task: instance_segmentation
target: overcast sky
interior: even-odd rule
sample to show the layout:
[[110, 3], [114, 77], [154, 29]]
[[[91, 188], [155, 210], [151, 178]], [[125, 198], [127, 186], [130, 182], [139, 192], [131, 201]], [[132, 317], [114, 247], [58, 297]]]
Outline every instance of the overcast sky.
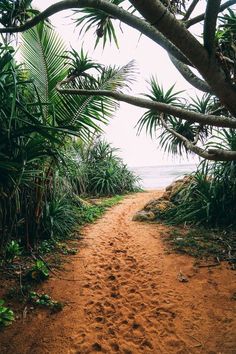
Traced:
[[[122, 25], [123, 33], [119, 30], [119, 26], [117, 23], [117, 29], [120, 49], [109, 45], [103, 50], [101, 44], [94, 50], [95, 35], [93, 33], [95, 29], [88, 35], [84, 37], [79, 37], [79, 31], [72, 23], [71, 19], [72, 11], [64, 11], [50, 18], [53, 24], [54, 24], [68, 46], [71, 46], [80, 52], [82, 44], [85, 50], [89, 52], [90, 57], [103, 64], [111, 65], [123, 65], [129, 62], [130, 60], [135, 59], [139, 73], [130, 93], [133, 95], [147, 92], [147, 82], [151, 75], [155, 75], [164, 88], [168, 88], [175, 83], [177, 91], [185, 89], [189, 96], [195, 96], [196, 92], [182, 77], [170, 62], [168, 56], [163, 49], [149, 39], [144, 36], [140, 36], [139, 32], [125, 25]], [[144, 110], [121, 102], [120, 108], [107, 127], [104, 127], [106, 139], [120, 149], [120, 154], [124, 161], [130, 166], [148, 166], [177, 163], [186, 163], [186, 160], [182, 160], [165, 155], [158, 147], [158, 142], [153, 140], [143, 132], [140, 136], [137, 136], [137, 131], [134, 127]], [[34, 0], [32, 5], [41, 10], [58, 1], [52, 0]], [[197, 158], [191, 157], [189, 161], [191, 163], [197, 161]], [[205, 3], [205, 1], [200, 2]]]

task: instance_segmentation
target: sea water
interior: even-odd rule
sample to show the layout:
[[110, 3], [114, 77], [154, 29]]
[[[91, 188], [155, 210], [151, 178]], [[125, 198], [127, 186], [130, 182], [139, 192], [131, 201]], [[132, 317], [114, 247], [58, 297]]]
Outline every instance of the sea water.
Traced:
[[158, 189], [163, 189], [176, 180], [181, 178], [185, 175], [194, 172], [196, 169], [197, 164], [176, 164], [174, 165], [167, 165], [151, 166], [133, 167], [132, 169], [135, 173], [137, 175], [141, 178], [140, 183], [143, 189], [147, 190]]

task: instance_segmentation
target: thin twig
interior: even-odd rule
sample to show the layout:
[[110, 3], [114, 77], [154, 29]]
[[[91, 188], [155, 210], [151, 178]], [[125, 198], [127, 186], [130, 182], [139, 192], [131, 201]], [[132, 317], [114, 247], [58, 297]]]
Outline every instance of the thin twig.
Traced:
[[187, 333], [188, 336], [198, 342], [200, 344], [193, 346], [196, 347], [201, 347], [199, 346], [203, 347], [203, 346], [202, 342], [193, 336], [188, 334]]

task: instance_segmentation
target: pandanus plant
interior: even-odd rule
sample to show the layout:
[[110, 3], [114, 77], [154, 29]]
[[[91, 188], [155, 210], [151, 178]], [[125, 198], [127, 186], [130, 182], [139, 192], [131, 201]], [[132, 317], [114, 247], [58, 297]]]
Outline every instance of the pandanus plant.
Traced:
[[97, 88], [107, 89], [111, 87], [115, 90], [127, 85], [129, 78], [129, 71], [132, 77], [133, 67], [132, 62], [122, 68], [111, 67], [105, 68], [98, 64], [91, 61], [83, 50], [79, 53], [73, 50], [66, 52], [66, 48], [59, 37], [48, 23], [39, 23], [36, 27], [24, 33], [22, 37], [23, 42], [21, 46], [24, 66], [17, 66], [12, 55], [13, 48], [2, 46], [0, 61], [0, 93], [1, 97], [0, 112], [1, 127], [0, 138], [0, 215], [1, 245], [4, 246], [9, 238], [16, 238], [29, 247], [34, 246], [40, 237], [52, 237], [61, 232], [68, 233], [71, 228], [76, 221], [76, 215], [73, 198], [73, 187], [70, 183], [71, 179], [64, 167], [71, 157], [67, 155], [67, 147], [71, 142], [71, 136], [77, 136], [85, 143], [92, 132], [101, 131], [101, 123], [106, 123], [118, 106], [112, 99], [95, 96], [87, 98], [83, 96], [61, 96], [56, 89], [57, 83], [67, 79], [74, 70], [75, 76], [72, 85], [87, 87], [92, 85]]

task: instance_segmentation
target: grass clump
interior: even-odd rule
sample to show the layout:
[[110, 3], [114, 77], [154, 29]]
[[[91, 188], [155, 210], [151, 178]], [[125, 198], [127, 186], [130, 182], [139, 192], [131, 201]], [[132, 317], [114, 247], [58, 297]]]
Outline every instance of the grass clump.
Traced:
[[215, 230], [202, 228], [192, 228], [187, 230], [180, 228], [176, 229], [177, 228], [170, 230], [168, 234], [165, 238], [165, 240], [172, 250], [178, 253], [190, 255], [197, 258], [214, 258], [218, 260], [218, 261], [225, 260], [229, 261], [233, 263], [234, 259], [234, 252], [236, 244], [235, 239], [235, 232], [231, 231], [222, 231], [218, 229]]
[[117, 149], [113, 147], [108, 143], [99, 137], [97, 137], [89, 144], [85, 146], [81, 143], [74, 144], [80, 161], [80, 163], [76, 180], [77, 189], [79, 194], [87, 196], [113, 196], [119, 194], [124, 194], [140, 190], [139, 184], [139, 178], [131, 171], [128, 168], [117, 154]]
[[81, 207], [78, 209], [79, 217], [79, 225], [83, 225], [87, 223], [91, 223], [95, 221], [103, 215], [106, 210], [120, 202], [123, 198], [123, 196], [116, 195], [116, 196], [109, 198], [105, 199], [101, 199], [101, 200], [96, 202], [96, 204], [85, 204]]
[[15, 318], [14, 313], [9, 307], [4, 306], [4, 300], [0, 299], [0, 328], [3, 327], [5, 327], [9, 325], [13, 322]]
[[22, 254], [22, 250], [18, 242], [14, 240], [12, 240], [7, 244], [5, 252], [5, 258], [6, 262], [11, 263], [15, 260], [14, 259]]
[[178, 224], [201, 225], [210, 228], [236, 228], [236, 161], [226, 162], [217, 162], [211, 163], [204, 161], [199, 166], [197, 171], [193, 173], [189, 179], [189, 183], [179, 190], [172, 199], [173, 207], [167, 210], [163, 215], [163, 219], [172, 224]]
[[36, 306], [50, 308], [52, 312], [57, 312], [62, 310], [64, 305], [63, 304], [62, 302], [56, 301], [51, 298], [48, 294], [40, 294], [36, 292], [30, 292], [29, 295], [29, 300], [32, 304]]

